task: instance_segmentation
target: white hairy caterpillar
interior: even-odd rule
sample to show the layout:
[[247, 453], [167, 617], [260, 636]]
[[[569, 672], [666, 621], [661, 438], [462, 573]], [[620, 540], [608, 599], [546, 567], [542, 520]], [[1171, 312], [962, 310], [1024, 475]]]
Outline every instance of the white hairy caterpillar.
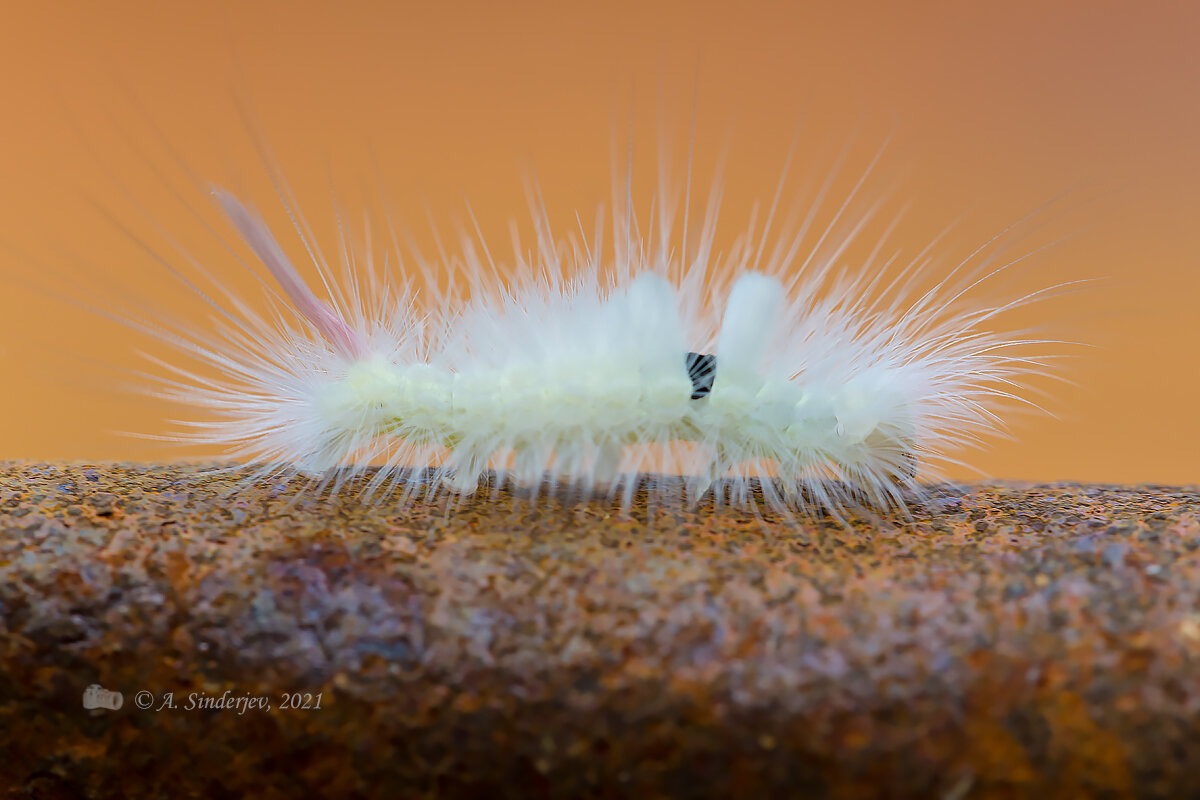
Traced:
[[925, 251], [888, 278], [881, 242], [857, 273], [838, 261], [857, 228], [823, 251], [833, 224], [807, 253], [801, 252], [811, 217], [767, 246], [775, 205], [757, 241], [751, 232], [727, 256], [714, 253], [716, 201], [705, 212], [696, 246], [688, 247], [685, 209], [682, 241], [672, 245], [673, 219], [660, 209], [657, 236], [644, 238], [629, 208], [614, 214], [612, 256], [602, 256], [599, 238], [567, 246], [553, 239], [545, 211], [533, 203], [538, 249], [530, 262], [516, 249], [517, 274], [506, 284], [486, 244], [482, 258], [468, 239], [446, 290], [426, 266], [424, 298], [402, 272], [379, 273], [370, 254], [355, 254], [343, 238], [342, 280], [336, 280], [281, 184], [295, 228], [321, 277], [324, 299], [315, 294], [257, 211], [222, 190], [214, 192], [229, 222], [282, 290], [268, 316], [227, 294], [229, 308], [203, 295], [221, 313], [213, 331], [153, 326], [157, 334], [220, 374], [216, 381], [165, 361], [157, 395], [213, 413], [171, 439], [223, 447], [231, 456], [263, 465], [263, 472], [290, 470], [339, 482], [376, 463], [370, 490], [446, 488], [454, 497], [473, 493], [488, 474], [501, 484], [535, 488], [547, 481], [620, 497], [628, 508], [640, 481], [655, 474], [682, 477], [692, 501], [714, 490], [737, 504], [754, 504], [754, 490], [777, 511], [839, 511], [851, 504], [902, 509], [932, 473], [928, 466], [1003, 428], [1000, 408], [1018, 399], [1022, 378], [1044, 373], [1049, 354], [1030, 352], [1048, 341], [989, 329], [996, 316], [1060, 289], [1062, 284], [997, 305], [972, 304], [970, 292], [1007, 264], [966, 280], [958, 272], [987, 249], [983, 246], [931, 289], [913, 294], [904, 284], [928, 265]]

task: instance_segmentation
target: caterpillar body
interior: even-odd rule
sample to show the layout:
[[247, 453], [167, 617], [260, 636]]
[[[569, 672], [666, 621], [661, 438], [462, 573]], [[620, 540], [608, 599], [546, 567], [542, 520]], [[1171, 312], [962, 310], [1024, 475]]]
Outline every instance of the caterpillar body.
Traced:
[[[795, 257], [802, 236], [782, 240], [763, 265], [763, 244], [742, 246], [724, 258], [713, 255], [714, 213], [704, 219], [698, 247], [675, 254], [667, 242], [668, 222], [654, 245], [645, 244], [634, 222], [616, 226], [612, 258], [602, 259], [598, 248], [557, 246], [535, 208], [540, 254], [504, 286], [494, 263], [465, 248], [466, 281], [420, 299], [412, 281], [354, 267], [347, 253], [343, 281], [332, 280], [314, 253], [328, 299], [314, 293], [256, 210], [219, 189], [216, 196], [225, 216], [281, 289], [272, 315], [259, 314], [235, 298], [232, 310], [210, 299], [220, 310], [217, 329], [169, 336], [175, 345], [220, 373], [216, 381], [169, 362], [157, 394], [213, 413], [176, 438], [223, 447], [235, 457], [314, 476], [343, 475], [382, 462], [370, 485], [391, 490], [433, 485], [458, 496], [474, 492], [487, 472], [516, 487], [536, 487], [548, 480], [621, 496], [627, 508], [641, 480], [657, 474], [682, 477], [692, 500], [718, 488], [728, 500], [753, 504], [756, 495], [781, 512], [840, 511], [851, 503], [903, 509], [935, 461], [1003, 426], [997, 410], [1017, 398], [1020, 377], [1044, 371], [1045, 361], [1028, 353], [1039, 340], [993, 332], [989, 325], [998, 314], [1046, 294], [1040, 291], [994, 307], [970, 303], [970, 290], [985, 278], [952, 284], [949, 277], [922, 294], [906, 291], [902, 282], [921, 266], [919, 258], [893, 278], [887, 303], [878, 264], [856, 274], [837, 265], [838, 250], [821, 259]], [[426, 275], [427, 291], [440, 277]], [[293, 218], [308, 246], [307, 230]]]

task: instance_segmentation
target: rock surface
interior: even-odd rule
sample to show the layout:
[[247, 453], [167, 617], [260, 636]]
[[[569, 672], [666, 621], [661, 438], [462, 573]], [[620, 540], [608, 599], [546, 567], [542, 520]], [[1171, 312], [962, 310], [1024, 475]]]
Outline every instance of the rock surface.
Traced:
[[248, 489], [237, 474], [205, 475], [197, 466], [0, 463], [0, 744], [0, 783], [10, 797], [222, 796], [295, 797], [1024, 797], [1200, 796], [1200, 489], [1193, 487], [993, 484], [938, 487], [909, 523], [895, 518], [795, 525], [731, 511], [634, 508], [628, 515], [603, 502], [486, 494], [459, 507], [362, 500], [348, 486], [331, 498], [276, 482]]

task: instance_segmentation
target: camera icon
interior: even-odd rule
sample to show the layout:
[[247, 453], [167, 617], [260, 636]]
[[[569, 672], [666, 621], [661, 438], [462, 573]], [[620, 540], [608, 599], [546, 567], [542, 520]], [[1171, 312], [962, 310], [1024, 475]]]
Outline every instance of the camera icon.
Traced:
[[90, 710], [98, 708], [103, 708], [114, 711], [120, 709], [123, 704], [123, 696], [121, 692], [106, 690], [98, 684], [92, 684], [84, 691], [82, 700], [84, 708]]

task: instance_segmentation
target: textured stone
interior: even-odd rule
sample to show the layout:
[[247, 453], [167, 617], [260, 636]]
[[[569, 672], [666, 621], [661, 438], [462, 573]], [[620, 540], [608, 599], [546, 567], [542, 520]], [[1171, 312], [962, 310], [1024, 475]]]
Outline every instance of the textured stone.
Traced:
[[[239, 474], [203, 474], [199, 466], [0, 464], [0, 749], [0, 783], [14, 797], [204, 796], [327, 797], [1019, 797], [1171, 797], [1200, 795], [1200, 491], [1193, 487], [995, 484], [939, 487], [912, 518], [789, 523], [728, 510], [649, 508], [640, 500], [628, 515], [606, 502], [489, 492], [458, 505], [361, 499], [350, 484], [331, 496], [278, 481], [247, 487]], [[188, 709], [189, 698], [222, 698], [268, 698], [271, 708]], [[122, 707], [84, 709], [82, 697], [91, 684], [123, 694]], [[307, 709], [281, 709], [284, 695], [312, 696]], [[141, 690], [154, 696], [150, 710], [137, 708]]]

